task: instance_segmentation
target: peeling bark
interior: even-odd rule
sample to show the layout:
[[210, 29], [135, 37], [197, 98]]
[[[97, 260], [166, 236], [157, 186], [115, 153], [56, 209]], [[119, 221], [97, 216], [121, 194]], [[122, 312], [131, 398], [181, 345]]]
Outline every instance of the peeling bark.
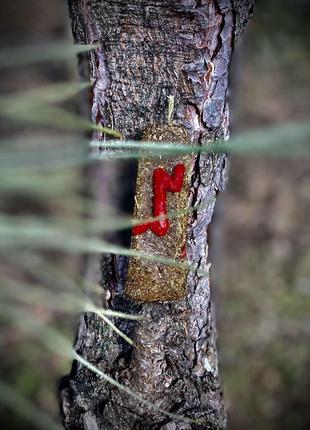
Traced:
[[[220, 0], [216, 1], [172, 0], [130, 2], [126, 0], [68, 0], [75, 41], [81, 43], [99, 43], [99, 48], [91, 54], [89, 64], [92, 83], [92, 122], [116, 128], [127, 138], [139, 138], [143, 130], [150, 124], [167, 123], [167, 95], [175, 95], [175, 123], [187, 127], [193, 142], [200, 145], [209, 144], [220, 138], [228, 138], [228, 106], [227, 102], [228, 70], [234, 41], [245, 27], [253, 8], [254, 0], [240, 1]], [[92, 314], [81, 315], [75, 350], [82, 356], [111, 376], [157, 406], [170, 412], [201, 420], [202, 424], [191, 424], [174, 421], [137, 403], [133, 398], [111, 386], [80, 365], [74, 362], [71, 373], [62, 383], [62, 406], [65, 428], [70, 429], [166, 429], [225, 429], [225, 413], [218, 371], [214, 317], [210, 296], [209, 276], [191, 272], [188, 276], [188, 294], [186, 299], [174, 302], [135, 304], [126, 299], [123, 294], [128, 260], [124, 257], [103, 256], [100, 263], [93, 260], [87, 266], [93, 280], [101, 274], [104, 306], [129, 313], [141, 313], [143, 322], [114, 321], [119, 328], [134, 339], [134, 348], [126, 344]], [[197, 156], [191, 187], [190, 204], [200, 204], [191, 217], [188, 227], [187, 255], [190, 262], [207, 273], [209, 269], [207, 235], [207, 229], [212, 217], [217, 192], [223, 188], [225, 181], [225, 154]], [[109, 176], [111, 182], [119, 183], [120, 174], [116, 163], [113, 168], [97, 165], [89, 172], [94, 198], [99, 203], [119, 205], [113, 192], [107, 193], [102, 181], [107, 176], [106, 169], [110, 169]], [[103, 139], [98, 133], [96, 139]]]

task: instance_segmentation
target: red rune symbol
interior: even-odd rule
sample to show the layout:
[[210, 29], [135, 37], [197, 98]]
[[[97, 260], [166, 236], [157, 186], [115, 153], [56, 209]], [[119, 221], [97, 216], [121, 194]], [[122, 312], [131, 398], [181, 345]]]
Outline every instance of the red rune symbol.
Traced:
[[167, 217], [167, 191], [175, 193], [180, 192], [182, 189], [185, 171], [185, 167], [183, 164], [179, 164], [174, 167], [171, 175], [167, 173], [165, 169], [161, 167], [155, 169], [153, 173], [153, 217], [159, 217], [163, 216], [166, 218], [155, 221], [149, 222], [133, 227], [133, 235], [142, 234], [149, 229], [158, 236], [162, 236], [166, 235], [169, 229], [170, 223]]

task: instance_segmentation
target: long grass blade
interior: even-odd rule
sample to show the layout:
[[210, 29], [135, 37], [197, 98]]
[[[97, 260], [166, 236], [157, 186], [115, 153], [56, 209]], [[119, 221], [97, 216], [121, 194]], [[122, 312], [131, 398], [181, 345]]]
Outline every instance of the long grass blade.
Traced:
[[133, 345], [133, 341], [112, 322], [101, 310], [94, 306], [90, 304], [91, 305], [86, 306], [85, 311], [95, 313], [98, 317], [102, 319], [104, 323], [105, 323], [117, 334], [125, 340], [128, 344]]
[[89, 51], [97, 48], [97, 45], [74, 45], [65, 41], [60, 42], [48, 43], [34, 46], [24, 46], [16, 48], [7, 48], [0, 50], [0, 69], [9, 68], [13, 68], [30, 65], [58, 61], [62, 61], [70, 58], [74, 58], [77, 54]]
[[167, 265], [178, 267], [187, 267], [187, 265], [178, 261], [160, 256], [137, 252], [130, 249], [126, 248], [103, 241], [72, 234], [60, 230], [56, 227], [37, 222], [16, 221], [11, 219], [13, 217], [0, 217], [0, 249], [27, 247], [31, 249], [39, 248], [40, 249], [46, 249], [62, 251], [75, 254], [84, 253], [105, 253], [125, 256], [139, 258]]
[[171, 413], [159, 407], [143, 398], [139, 395], [135, 393], [130, 389], [126, 386], [121, 384], [83, 358], [82, 356], [78, 354], [74, 351], [74, 359], [109, 383], [127, 394], [132, 397], [138, 402], [142, 404], [151, 410], [155, 411], [173, 420], [178, 421], [194, 424], [198, 424], [202, 421], [191, 419], [187, 417]]
[[263, 128], [246, 132], [231, 138], [229, 142], [225, 141], [218, 141], [212, 144], [208, 143], [200, 146], [194, 145], [182, 145], [169, 142], [164, 142], [156, 143], [148, 141], [108, 141], [104, 142], [90, 141], [90, 147], [98, 150], [92, 153], [92, 158], [104, 160], [109, 159], [144, 158], [160, 156], [169, 156], [181, 154], [198, 153], [216, 153], [229, 152], [242, 155], [261, 155], [275, 157], [299, 157], [303, 155], [310, 155], [310, 122], [303, 122]]
[[51, 327], [46, 325], [40, 320], [25, 312], [20, 309], [12, 307], [8, 308], [0, 303], [0, 311], [10, 321], [17, 325], [21, 330], [26, 332], [37, 338], [53, 353], [63, 356], [68, 359], [72, 359], [72, 358], [99, 376], [107, 382], [133, 398], [148, 408], [172, 419], [178, 421], [192, 423], [198, 423], [198, 421], [179, 415], [171, 413], [155, 405], [134, 392], [131, 389], [117, 381], [96, 367], [71, 348], [70, 343], [63, 335]]
[[[50, 292], [45, 288], [33, 287], [32, 285], [19, 283], [12, 280], [2, 280], [1, 284], [0, 295], [8, 304], [7, 299], [17, 302], [23, 303], [32, 306], [37, 306], [58, 312], [74, 314], [77, 314], [81, 312], [89, 312], [94, 313], [100, 317], [114, 332], [125, 340], [128, 344], [133, 345], [133, 341], [114, 324], [107, 316], [106, 312], [85, 299], [74, 294], [61, 291], [58, 297], [55, 297], [55, 293]], [[130, 318], [134, 320], [138, 318]]]
[[74, 82], [68, 81], [59, 83], [47, 85], [28, 90], [14, 94], [6, 95], [0, 97], [0, 114], [18, 114], [22, 112], [37, 108], [41, 108], [49, 104], [61, 103], [75, 96], [85, 89], [91, 87], [91, 82]]
[[94, 124], [79, 115], [71, 113], [64, 109], [52, 107], [52, 104], [64, 102], [76, 95], [81, 91], [91, 86], [90, 82], [63, 82], [21, 92], [16, 95], [8, 95], [0, 97], [0, 116], [7, 118], [16, 123], [24, 122], [33, 124], [37, 124], [56, 127], [73, 130], [96, 130], [114, 137], [122, 138], [122, 134], [109, 128]]
[[15, 112], [3, 110], [1, 114], [21, 128], [23, 123], [25, 123], [29, 125], [46, 126], [50, 128], [55, 128], [60, 130], [79, 131], [97, 131], [110, 136], [118, 138], [122, 138], [122, 134], [118, 131], [99, 125], [101, 124], [96, 125], [84, 118], [78, 115], [61, 108], [49, 106], [44, 106], [40, 108], [26, 109], [18, 112], [18, 116]]
[[[242, 155], [261, 155], [275, 157], [291, 157], [310, 156], [310, 123], [301, 123], [246, 133], [231, 139], [230, 143], [218, 143], [206, 146], [182, 145], [167, 143], [161, 143], [129, 141], [121, 141], [91, 142], [91, 147], [101, 148], [96, 153], [88, 154], [87, 140], [79, 139], [74, 142], [65, 138], [62, 147], [59, 139], [55, 140], [56, 144], [51, 143], [51, 147], [28, 149], [26, 144], [24, 150], [11, 150], [7, 149], [0, 154], [0, 168], [8, 170], [15, 168], [48, 169], [68, 167], [86, 164], [93, 160], [126, 159], [130, 158], [174, 156], [179, 154], [198, 153], [205, 153], [230, 152]], [[54, 107], [51, 114], [50, 108], [34, 118], [34, 122], [51, 121], [53, 113], [57, 113], [54, 124], [64, 128], [96, 130], [116, 137], [120, 134], [114, 130], [106, 129], [100, 126], [95, 126], [86, 120]]]
[[[9, 253], [1, 254], [1, 260], [12, 265], [16, 265], [19, 269], [24, 270], [29, 274], [38, 278], [39, 282], [42, 282], [42, 286], [32, 283], [16, 281], [9, 277], [2, 275], [0, 294], [3, 298], [30, 305], [35, 305], [61, 312], [71, 312], [76, 314], [82, 312], [92, 312], [109, 317], [138, 321], [142, 319], [140, 315], [129, 314], [109, 309], [100, 308], [91, 301], [79, 287], [83, 284], [87, 283], [87, 280], [81, 277], [77, 281], [62, 271], [59, 267], [55, 267], [42, 259], [39, 255], [31, 254], [28, 250], [27, 254], [19, 253], [17, 262], [16, 256]], [[62, 289], [59, 295], [55, 294], [55, 290], [51, 291], [45, 287], [51, 284], [55, 289], [55, 282], [58, 283], [58, 289]], [[100, 291], [101, 287], [96, 286], [96, 292]]]

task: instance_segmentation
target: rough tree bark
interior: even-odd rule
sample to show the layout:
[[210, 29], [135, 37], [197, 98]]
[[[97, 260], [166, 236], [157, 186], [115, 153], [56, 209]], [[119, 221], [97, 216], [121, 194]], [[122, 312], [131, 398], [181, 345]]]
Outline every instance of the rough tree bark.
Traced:
[[[204, 145], [228, 137], [228, 107], [227, 103], [228, 71], [234, 42], [244, 29], [252, 13], [254, 0], [134, 0], [68, 0], [74, 38], [77, 43], [99, 43], [99, 48], [92, 53], [89, 60], [90, 76], [93, 83], [91, 107], [93, 122], [112, 126], [123, 133], [126, 138], [139, 138], [147, 125], [167, 122], [167, 95], [174, 95], [176, 107], [174, 120], [187, 128], [194, 143]], [[174, 413], [201, 420], [201, 424], [192, 424], [173, 420], [143, 406], [134, 399], [105, 382], [81, 365], [74, 363], [71, 373], [63, 382], [61, 394], [64, 423], [67, 429], [205, 429], [221, 429], [225, 427], [225, 413], [218, 371], [214, 317], [210, 297], [209, 276], [195, 273], [188, 274], [188, 296], [183, 300], [168, 303], [151, 303], [138, 305], [128, 301], [123, 294], [127, 265], [126, 257], [103, 256], [99, 264], [92, 260], [87, 267], [91, 279], [101, 274], [102, 300], [107, 308], [142, 314], [143, 320], [138, 323], [116, 320], [116, 324], [134, 339], [134, 348], [129, 347], [95, 316], [89, 313], [82, 315], [75, 347], [78, 353], [123, 384], [161, 408]], [[191, 185], [190, 204], [201, 203], [191, 217], [188, 227], [187, 255], [190, 262], [207, 272], [209, 267], [208, 259], [207, 228], [211, 220], [217, 192], [222, 189], [225, 181], [225, 154], [197, 156]], [[119, 173], [116, 165], [97, 165], [89, 171], [95, 201], [118, 205], [120, 197], [107, 187], [117, 181]], [[103, 139], [98, 133], [95, 138]]]

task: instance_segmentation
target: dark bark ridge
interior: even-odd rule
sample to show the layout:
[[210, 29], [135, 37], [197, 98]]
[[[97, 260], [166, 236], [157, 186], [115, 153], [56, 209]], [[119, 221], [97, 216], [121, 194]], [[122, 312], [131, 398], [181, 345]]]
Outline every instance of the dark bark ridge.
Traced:
[[[191, 424], [174, 420], [143, 406], [130, 396], [114, 388], [80, 365], [74, 363], [71, 373], [64, 381], [62, 391], [62, 405], [65, 427], [69, 429], [166, 429], [221, 429], [225, 427], [225, 414], [217, 366], [216, 333], [210, 296], [207, 229], [212, 217], [217, 192], [223, 187], [225, 176], [225, 155], [199, 155], [196, 160], [190, 193], [190, 204], [200, 204], [189, 220], [187, 248], [188, 261], [205, 273], [190, 272], [188, 279], [188, 294], [185, 300], [168, 303], [152, 303], [139, 305], [129, 302], [123, 295], [127, 266], [126, 257], [102, 256], [101, 265], [93, 266], [92, 272], [101, 273], [105, 306], [112, 309], [142, 314], [143, 321], [136, 323], [120, 320], [115, 321], [118, 327], [134, 339], [134, 348], [129, 346], [92, 314], [81, 315], [75, 350], [93, 364], [155, 405], [170, 412], [201, 420], [204, 424]], [[139, 138], [148, 124], [167, 123], [167, 95], [175, 95], [175, 123], [185, 126], [191, 134], [192, 141], [198, 144], [208, 144], [219, 138], [228, 138], [228, 107], [227, 103], [228, 69], [235, 37], [245, 27], [253, 6], [253, 1], [233, 2], [228, 0], [208, 1], [181, 0], [177, 2], [170, 0], [154, 1], [138, 0], [131, 2], [124, 0], [68, 0], [75, 41], [81, 43], [99, 43], [100, 47], [90, 55], [90, 75], [93, 83], [92, 120], [103, 125], [113, 127], [122, 132], [126, 138]], [[100, 201], [102, 194], [97, 185], [94, 190], [95, 199]]]

